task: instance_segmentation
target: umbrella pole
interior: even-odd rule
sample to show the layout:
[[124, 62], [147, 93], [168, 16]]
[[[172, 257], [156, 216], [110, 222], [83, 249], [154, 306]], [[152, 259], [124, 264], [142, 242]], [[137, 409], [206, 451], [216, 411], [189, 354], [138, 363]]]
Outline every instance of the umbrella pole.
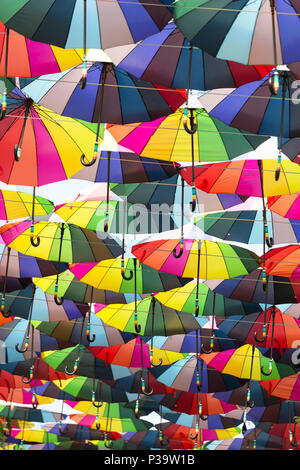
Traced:
[[87, 34], [87, 11], [86, 0], [83, 0], [83, 49], [84, 53], [83, 55], [82, 72], [82, 76], [80, 80], [80, 86], [82, 90], [85, 89], [87, 77], [87, 62], [86, 58], [87, 48], [86, 40]]
[[209, 354], [213, 351], [215, 334], [214, 333], [215, 314], [215, 302], [216, 294], [217, 293], [213, 292], [213, 305], [212, 326], [212, 333], [210, 339], [210, 346], [209, 350], [207, 350], [205, 349], [203, 344], [201, 344], [201, 351], [205, 354]]
[[33, 190], [32, 205], [32, 209], [31, 224], [30, 231], [32, 235], [30, 237], [30, 241], [32, 246], [36, 247], [40, 245], [40, 237], [38, 236], [36, 237], [36, 241], [34, 241], [33, 234], [34, 234], [35, 212], [35, 196], [36, 188], [34, 185]]
[[184, 223], [184, 180], [182, 176], [181, 177], [181, 229], [180, 248], [178, 253], [177, 255], [176, 248], [173, 249], [173, 256], [177, 259], [181, 257], [183, 253], [184, 241], [183, 227]]
[[59, 251], [58, 262], [57, 273], [54, 290], [54, 300], [57, 305], [62, 305], [64, 300], [63, 297], [59, 299], [58, 296], [58, 289], [59, 275], [61, 259], [62, 248], [64, 233], [65, 228], [65, 224], [63, 223], [62, 222], [61, 227], [60, 242]]
[[[104, 446], [109, 449], [111, 449], [113, 446], [113, 442], [111, 441], [109, 445], [107, 438], [108, 440], [108, 433], [111, 432], [112, 421], [109, 417], [110, 413], [110, 401], [108, 404], [107, 420], [106, 423], [106, 427], [104, 435]], [[109, 418], [110, 420], [110, 431], [108, 429], [109, 425], [108, 427]]]
[[[33, 329], [33, 327], [31, 323], [32, 314], [34, 299], [35, 294], [36, 290], [36, 285], [33, 284], [32, 293], [32, 295], [30, 307], [28, 321], [27, 329], [26, 333], [25, 340], [24, 348], [19, 348], [19, 343], [16, 343], [15, 348], [17, 352], [24, 354], [27, 350], [29, 346], [30, 330], [31, 325]], [[32, 350], [33, 348], [33, 334], [32, 336]]]
[[275, 174], [275, 181], [278, 181], [280, 176], [281, 165], [282, 149], [283, 127], [284, 123], [284, 118], [285, 102], [287, 87], [287, 73], [288, 72], [284, 71], [282, 72], [283, 82], [282, 100], [281, 115], [280, 135], [279, 144], [279, 152], [277, 162], [278, 165]]
[[101, 93], [100, 98], [99, 113], [99, 117], [97, 125], [96, 138], [96, 140], [94, 146], [94, 151], [93, 156], [91, 161], [86, 162], [85, 159], [85, 154], [81, 154], [81, 164], [86, 167], [92, 166], [96, 161], [98, 153], [99, 142], [99, 138], [101, 121], [103, 104], [104, 92], [104, 88], [106, 79], [107, 71], [107, 63], [104, 63], [103, 66], [101, 76]]
[[141, 331], [141, 326], [142, 325], [138, 324], [137, 307], [137, 288], [136, 281], [137, 283], [136, 274], [137, 259], [135, 258], [133, 259], [134, 265], [134, 302], [135, 306], [134, 317], [134, 324], [136, 333], [139, 334]]
[[107, 180], [106, 199], [106, 211], [104, 225], [104, 232], [106, 232], [108, 231], [109, 213], [109, 197], [110, 179], [110, 161], [111, 153], [109, 150], [107, 153], [108, 156], [107, 161]]
[[196, 290], [195, 309], [195, 316], [198, 317], [199, 313], [199, 287], [200, 269], [200, 264], [201, 246], [201, 242], [202, 241], [198, 240], [198, 244], [197, 263], [197, 277]]
[[296, 423], [294, 425], [294, 433], [292, 432], [291, 413], [290, 404], [290, 400], [288, 400], [288, 404], [289, 422], [289, 437], [290, 445], [295, 448], [299, 447], [299, 443], [298, 439], [297, 442], [295, 439]]
[[38, 372], [40, 360], [40, 357], [38, 357], [37, 360], [37, 365], [35, 375], [34, 389], [32, 399], [32, 405], [33, 409], [37, 409], [38, 405], [38, 403], [36, 399], [36, 389], [38, 377]]
[[275, 305], [273, 305], [272, 310], [272, 325], [271, 344], [271, 348], [269, 364], [269, 369], [267, 373], [263, 371], [263, 366], [261, 367], [261, 371], [263, 375], [267, 376], [271, 375], [272, 371], [273, 359], [273, 346], [274, 338], [275, 320], [275, 316], [276, 310]]
[[72, 371], [70, 371], [69, 372], [67, 364], [65, 367], [65, 373], [69, 375], [74, 375], [76, 372], [78, 368], [80, 360], [80, 349], [82, 341], [82, 338], [84, 326], [84, 321], [82, 321], [80, 336], [78, 347], [78, 353], [74, 363], [74, 366]]
[[162, 362], [162, 358], [159, 359], [159, 363], [157, 364], [156, 365], [153, 361], [153, 345], [154, 327], [154, 322], [155, 304], [156, 300], [153, 293], [152, 295], [151, 293], [152, 314], [152, 324], [151, 337], [150, 356], [150, 362], [153, 367], [156, 367], [161, 365], [163, 361]]
[[153, 388], [151, 388], [151, 390], [147, 392], [146, 393], [145, 381], [143, 375], [144, 366], [143, 361], [143, 352], [142, 341], [141, 337], [136, 336], [136, 341], [137, 343], [138, 339], [140, 340], [141, 354], [141, 393], [147, 396], [150, 396], [153, 392]]
[[33, 358], [33, 341], [34, 329], [32, 324], [32, 333], [31, 350], [31, 361], [33, 361], [29, 371], [29, 379], [25, 379], [24, 375], [23, 377], [22, 375], [22, 382], [26, 384], [28, 384], [32, 381], [33, 377], [34, 370], [35, 366], [35, 361]]
[[15, 161], [17, 162], [20, 160], [22, 148], [23, 139], [24, 137], [27, 120], [30, 112], [30, 108], [34, 101], [30, 98], [26, 98], [25, 101], [25, 111], [24, 120], [19, 141], [14, 147], [14, 153]]
[[4, 283], [1, 301], [1, 313], [3, 317], [8, 318], [11, 316], [10, 313], [5, 313], [5, 304], [6, 292], [7, 280], [9, 264], [9, 260], [11, 251], [11, 249], [9, 246], [7, 249], [7, 256], [6, 269], [5, 274]]
[[125, 253], [125, 237], [126, 219], [126, 215], [127, 217], [126, 210], [126, 202], [127, 201], [123, 200], [123, 225], [122, 232], [123, 230], [122, 243], [122, 248], [121, 267], [121, 274], [123, 279], [126, 280], [131, 280], [133, 277], [133, 272], [131, 269], [128, 277], [125, 273], [125, 263], [124, 259]]
[[[92, 403], [94, 407], [98, 409], [98, 408], [102, 407], [103, 403], [103, 401], [99, 401], [98, 399], [98, 404], [96, 404], [96, 388], [95, 384], [96, 376], [96, 358], [94, 355], [94, 372], [92, 388]], [[101, 381], [100, 388], [100, 398], [101, 396], [101, 389], [102, 383]], [[100, 381], [98, 379], [98, 386]], [[99, 398], [99, 394], [98, 392], [98, 396]]]
[[61, 411], [60, 416], [59, 427], [59, 431], [61, 435], [65, 435], [67, 433], [68, 429], [67, 425], [63, 431], [62, 428], [63, 412], [65, 397], [65, 392], [63, 392], [63, 397]]
[[90, 329], [91, 327], [90, 322], [91, 310], [91, 306], [93, 303], [93, 298], [94, 288], [95, 287], [91, 286], [91, 297], [90, 308], [89, 313], [88, 311], [86, 315], [87, 319], [87, 326], [86, 333], [87, 341], [90, 343], [94, 342], [96, 337], [96, 336], [94, 333], [92, 337], [90, 335]]
[[11, 29], [7, 28], [6, 39], [5, 59], [5, 63], [4, 82], [4, 88], [2, 100], [0, 116], [0, 120], [1, 120], [5, 117], [7, 108], [7, 78], [8, 60], [8, 56], [9, 36], [10, 30]]
[[277, 48], [276, 38], [275, 19], [276, 6], [275, 5], [275, 0], [269, 0], [271, 12], [272, 24], [272, 36], [273, 44], [274, 62], [274, 66], [275, 70], [273, 74], [269, 79], [269, 87], [272, 94], [273, 95], [277, 95], [279, 91], [279, 72], [277, 68], [278, 67]]
[[248, 383], [246, 398], [246, 401], [244, 407], [243, 418], [243, 422], [242, 431], [243, 435], [245, 434], [247, 430], [246, 423], [247, 417], [246, 408], [248, 407], [253, 408], [254, 406], [254, 402], [250, 402], [251, 396], [250, 385], [252, 377], [253, 365], [254, 359], [255, 347], [256, 346], [252, 345], [252, 354], [251, 358], [250, 375]]

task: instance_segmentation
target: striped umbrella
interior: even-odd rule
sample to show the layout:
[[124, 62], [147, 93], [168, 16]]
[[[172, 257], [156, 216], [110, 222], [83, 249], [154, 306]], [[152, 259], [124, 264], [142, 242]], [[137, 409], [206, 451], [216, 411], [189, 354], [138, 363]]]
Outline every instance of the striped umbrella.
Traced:
[[266, 255], [266, 271], [267, 275], [276, 275], [283, 276], [297, 280], [299, 277], [300, 266], [299, 261], [299, 249], [298, 245], [286, 245], [288, 246], [273, 249], [269, 251]]
[[[62, 423], [61, 429], [63, 433], [63, 436], [67, 437], [70, 439], [80, 441], [82, 446], [84, 443], [81, 441], [91, 440], [104, 440], [104, 432], [101, 430], [93, 429], [86, 426], [85, 425], [75, 424], [69, 422], [66, 424]], [[58, 424], [46, 423], [43, 427], [44, 431], [50, 432], [54, 434], [61, 435], [60, 430]], [[107, 437], [114, 442], [121, 438], [122, 434], [118, 432], [109, 432]], [[62, 444], [67, 446], [68, 442], [67, 441]], [[83, 450], [82, 448], [77, 450]], [[80, 444], [80, 442], [77, 443]]]
[[280, 397], [281, 399], [286, 400], [300, 401], [300, 371], [296, 374], [292, 375], [280, 379], [261, 382], [261, 386], [265, 388], [269, 394], [276, 397]]
[[295, 194], [285, 195], [274, 196], [268, 198], [268, 208], [273, 212], [278, 214], [283, 217], [295, 219], [300, 221], [300, 213], [299, 209], [300, 207], [299, 198], [299, 194]]
[[0, 190], [0, 220], [5, 220], [5, 221], [22, 218], [30, 217], [32, 213], [32, 205], [34, 202], [35, 210], [35, 215], [46, 215], [50, 213], [54, 208], [53, 203], [47, 199], [36, 195], [33, 202], [30, 194], [21, 192], [6, 190]]

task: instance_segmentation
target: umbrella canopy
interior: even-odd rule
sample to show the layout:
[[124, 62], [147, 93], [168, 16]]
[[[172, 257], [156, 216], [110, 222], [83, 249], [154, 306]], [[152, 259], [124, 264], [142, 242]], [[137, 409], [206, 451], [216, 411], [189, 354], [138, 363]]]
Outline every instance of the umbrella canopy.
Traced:
[[225, 374], [229, 374], [242, 379], [251, 379], [260, 381], [267, 380], [277, 379], [291, 375], [295, 373], [295, 369], [291, 365], [276, 363], [271, 358], [271, 365], [269, 358], [263, 356], [258, 349], [246, 344], [239, 348], [218, 353], [212, 353], [208, 355], [201, 355], [202, 359], [206, 362], [207, 366], [211, 367]]
[[283, 217], [295, 219], [300, 221], [300, 211], [299, 194], [293, 194], [289, 195], [282, 195], [270, 197], [268, 199], [268, 208], [273, 212], [278, 214]]
[[[98, 263], [84, 263], [70, 264], [69, 269], [75, 275], [77, 279], [98, 289], [107, 289], [122, 293], [131, 293], [135, 292], [134, 283], [134, 277], [130, 280], [123, 279], [121, 272], [121, 259], [102, 260]], [[147, 267], [143, 265], [138, 266], [134, 258], [124, 258], [124, 268], [126, 276], [136, 269], [136, 293], [142, 293], [159, 292], [183, 286], [192, 279], [188, 278], [184, 279], [178, 276], [166, 273], [160, 273], [155, 269]]]
[[[292, 317], [283, 313], [278, 309], [276, 307], [274, 320], [272, 320], [273, 308], [273, 306], [267, 310], [266, 321], [266, 337], [263, 346], [270, 348], [273, 344], [275, 348], [292, 348], [300, 338], [300, 321], [295, 319]], [[216, 319], [217, 327], [227, 335], [244, 343], [258, 345], [258, 343], [255, 338], [255, 334], [260, 338], [262, 337], [262, 333], [264, 322], [264, 312], [260, 312], [243, 316], [231, 316], [223, 320]], [[272, 344], [271, 333], [272, 321], [274, 322], [274, 335], [273, 342]]]
[[179, 413], [170, 412], [166, 411], [162, 415], [165, 420], [169, 421], [179, 427], [185, 428], [189, 428], [189, 430], [197, 428], [197, 424], [199, 427], [199, 429], [224, 429], [233, 427], [239, 425], [241, 420], [239, 419], [227, 416], [221, 416], [216, 413], [210, 416], [206, 420], [202, 420], [198, 418], [197, 414], [193, 415], [187, 414], [183, 412]]
[[260, 423], [273, 422], [271, 423], [284, 424], [289, 423], [290, 418], [295, 416], [299, 416], [300, 412], [300, 402], [282, 402], [284, 403], [269, 406], [267, 407], [255, 407], [251, 409], [247, 412], [247, 419], [256, 423], [260, 426]]
[[265, 388], [269, 394], [276, 397], [280, 397], [281, 399], [288, 400], [300, 401], [300, 373], [285, 377], [279, 380], [273, 380], [261, 382], [261, 386]]
[[157, 270], [162, 272], [176, 274], [185, 277], [197, 277], [197, 271], [199, 265], [199, 277], [202, 279], [218, 279], [222, 278], [226, 279], [249, 273], [258, 267], [258, 258], [256, 254], [246, 249], [236, 246], [220, 242], [215, 242], [206, 240], [188, 239], [177, 239], [165, 240], [163, 239], [134, 245], [132, 249], [132, 254], [138, 258], [140, 262]]
[[[213, 280], [204, 282], [206, 283], [210, 289], [231, 299], [240, 300], [247, 302], [252, 302], [265, 303], [266, 293], [263, 288], [262, 277], [262, 269], [257, 269], [245, 276], [239, 276], [235, 278], [227, 280]], [[300, 283], [295, 280], [280, 276], [269, 276], [268, 281], [268, 305], [295, 303], [300, 302]]]
[[[173, 439], [190, 439], [191, 432], [195, 435], [195, 430], [188, 427], [172, 423], [165, 423], [161, 425], [163, 435]], [[238, 435], [241, 432], [239, 427], [235, 426], [237, 427], [233, 427], [226, 429], [201, 429], [202, 441], [213, 439], [224, 439]]]
[[[208, 193], [216, 193], [221, 192], [230, 194], [235, 193], [241, 195], [262, 197], [260, 177], [260, 172], [257, 160], [239, 160], [239, 161], [215, 163], [204, 165], [195, 166], [195, 177], [193, 181], [192, 167], [183, 167], [178, 170], [187, 183], [192, 186], [194, 181], [195, 186], [200, 189]], [[276, 182], [274, 179], [274, 173], [277, 166], [277, 161], [272, 159], [266, 159], [261, 161], [264, 192], [265, 197], [300, 192], [299, 173], [300, 173], [299, 166], [289, 160], [282, 160], [280, 165], [281, 167], [281, 176]]]
[[144, 300], [125, 304], [111, 304], [106, 306], [95, 304], [95, 312], [102, 320], [106, 324], [119, 329], [125, 332], [136, 333], [135, 322], [137, 316], [141, 329], [139, 334], [153, 337], [153, 335], [162, 336], [166, 336], [180, 334], [184, 334], [204, 326], [208, 321], [206, 317], [196, 318], [190, 314], [181, 312], [173, 308], [166, 307], [157, 300], [153, 303], [153, 296], [148, 296]]
[[[168, 366], [161, 366], [151, 369], [151, 374], [160, 382], [177, 390], [188, 392], [195, 392], [199, 391], [197, 384], [197, 374], [198, 370], [197, 359], [195, 355], [190, 354], [185, 358], [175, 363]], [[223, 391], [240, 387], [244, 383], [242, 381], [232, 375], [228, 375], [227, 373], [221, 373], [208, 366], [201, 361], [202, 368], [202, 391], [205, 393], [213, 393], [219, 391]], [[210, 357], [213, 353], [207, 356]]]
[[1, 35], [0, 46], [0, 74], [3, 78], [5, 74], [5, 60], [7, 55], [7, 77], [35, 77], [43, 74], [60, 72], [78, 64], [82, 62], [83, 56], [82, 51], [73, 49], [67, 51], [58, 47], [33, 41], [17, 33], [6, 28], [4, 24], [0, 21], [0, 31]]
[[[30, 217], [32, 213], [32, 196], [29, 194], [15, 191], [5, 190], [0, 190], [0, 219], [5, 221], [22, 218]], [[35, 215], [45, 215], [50, 213], [54, 208], [53, 203], [47, 199], [39, 196], [35, 196], [34, 206], [35, 208]]]
[[24, 222], [8, 224], [1, 227], [0, 232], [2, 238], [5, 244], [26, 255], [35, 256], [52, 261], [59, 261], [67, 263], [76, 263], [96, 261], [113, 258], [121, 254], [121, 248], [118, 243], [105, 233], [102, 239], [93, 231], [82, 229], [75, 225], [63, 223], [41, 221], [34, 223], [34, 236], [39, 238], [39, 245], [35, 246], [32, 245], [32, 237], [31, 222]]
[[262, 78], [274, 67], [270, 66], [247, 66], [229, 61], [218, 60], [200, 49], [196, 48], [191, 49], [190, 44], [173, 22], [169, 22], [162, 31], [149, 37], [135, 45], [129, 45], [106, 49], [107, 53], [116, 66], [144, 80], [152, 81], [173, 88], [186, 88], [188, 81], [188, 66], [190, 55], [192, 61], [190, 83], [190, 88], [198, 90], [209, 90], [217, 88], [234, 87]]
[[63, 304], [60, 305], [55, 302], [52, 296], [44, 293], [41, 289], [37, 288], [32, 296], [34, 287], [32, 284], [19, 291], [14, 291], [6, 294], [4, 313], [9, 314], [28, 319], [30, 314], [30, 308], [32, 303], [32, 311], [31, 320], [47, 321], [57, 321], [70, 320], [76, 318], [82, 318], [89, 310], [88, 304], [80, 303], [76, 303], [70, 300], [64, 300]]
[[[97, 429], [96, 427], [98, 424], [99, 429], [105, 432], [106, 428], [109, 427], [109, 432], [116, 433], [144, 431], [152, 427], [152, 424], [146, 422], [146, 421], [137, 419], [133, 417], [129, 418], [128, 413], [123, 416], [122, 415], [121, 409], [119, 404], [115, 404], [118, 408], [118, 410], [114, 409], [110, 414], [110, 416], [97, 418], [96, 416], [88, 414], [71, 414], [70, 418], [79, 425], [87, 427], [93, 430]], [[109, 404], [111, 408], [114, 405]], [[100, 415], [102, 407], [99, 412]]]
[[[246, 210], [248, 211], [226, 211], [215, 213], [202, 215], [195, 218], [194, 223], [207, 234], [230, 242], [236, 242], [250, 244], [264, 244], [263, 227], [264, 220], [262, 211]], [[273, 244], [296, 243], [300, 242], [300, 222], [296, 220], [284, 218], [273, 212], [268, 211], [266, 215], [269, 233], [269, 237], [273, 239]]]
[[258, 428], [263, 430], [263, 431], [276, 436], [281, 437], [285, 439], [290, 439], [290, 432], [292, 432], [292, 437], [291, 435], [292, 442], [296, 442], [295, 448], [300, 449], [300, 440], [299, 442], [300, 434], [300, 427], [297, 422], [292, 424], [292, 425], [284, 423], [265, 422], [263, 423], [258, 423], [257, 426]]
[[[186, 117], [184, 113], [184, 109], [180, 108], [175, 113], [148, 123], [141, 123], [136, 120], [136, 124], [128, 126], [108, 125], [107, 129], [119, 144], [144, 157], [162, 159], [160, 160], [187, 162], [191, 161], [191, 155], [192, 151], [190, 134], [185, 131], [184, 124]], [[234, 132], [227, 126], [223, 124], [221, 119], [215, 119], [202, 108], [194, 110], [195, 125], [197, 126], [196, 138], [194, 140], [194, 154], [195, 162], [219, 161], [230, 160], [240, 155], [254, 150], [268, 138], [251, 134], [243, 135], [243, 132], [238, 130]], [[163, 147], [160, 142], [164, 142]]]
[[299, 245], [288, 245], [288, 246], [277, 248], [270, 250], [266, 255], [266, 271], [268, 275], [275, 275], [284, 276], [290, 278], [299, 278], [300, 269], [299, 260]]
[[143, 431], [135, 433], [127, 433], [123, 435], [123, 439], [118, 441], [113, 442], [113, 449], [128, 450], [142, 450], [161, 449], [161, 448], [170, 450], [189, 449], [193, 449], [194, 445], [192, 441], [185, 439], [174, 438], [161, 440], [161, 433], [157, 430], [153, 430], [151, 429], [147, 431]]
[[[125, 9], [118, 0], [114, 0], [110, 5], [104, 5], [98, 0], [87, 5], [86, 12], [87, 16], [86, 27], [88, 33], [86, 37], [88, 48], [103, 48], [117, 46], [124, 44], [134, 43], [156, 32], [164, 27], [173, 16], [168, 8], [157, 8], [172, 3], [167, 0], [162, 1], [158, 0], [152, 5], [145, 4], [141, 1], [133, 6], [128, 5]], [[64, 48], [83, 47], [84, 8], [79, 0], [72, 0], [65, 6], [58, 0], [46, 2], [41, 10], [32, 0], [26, 0], [20, 5], [11, 5], [9, 1], [5, 1], [1, 6], [0, 17], [5, 24], [31, 39], [55, 45]], [[113, 17], [113, 23], [110, 22]]]
[[59, 115], [36, 104], [22, 93], [17, 87], [7, 94], [7, 115], [0, 124], [1, 181], [10, 184], [30, 186], [39, 186], [67, 179], [83, 167], [80, 159], [83, 153], [87, 153], [94, 144], [96, 127], [91, 124], [70, 119], [62, 119]]
[[[150, 121], [175, 112], [185, 101], [185, 93], [172, 89], [168, 89], [137, 78], [107, 62], [87, 62], [87, 85], [82, 91], [80, 82], [83, 71], [83, 65], [81, 64], [65, 72], [53, 75], [46, 75], [38, 78], [22, 89], [30, 97], [41, 106], [51, 109], [60, 115], [92, 122], [124, 124], [142, 121]], [[99, 109], [99, 100], [101, 104]]]
[[[53, 413], [49, 411], [45, 410], [36, 409], [32, 409], [28, 408], [27, 420], [30, 421], [43, 423], [46, 422], [57, 422], [60, 417], [60, 413]], [[4, 417], [8, 417], [11, 419], [15, 419], [20, 420], [24, 419], [24, 407], [14, 406], [13, 411], [10, 406], [0, 405], [0, 416]]]
[[[231, 299], [222, 295], [216, 293], [214, 294], [205, 283], [200, 283], [198, 287], [198, 295], [199, 315], [207, 316], [212, 315], [223, 317], [229, 315], [247, 315], [251, 313], [259, 312], [262, 310], [260, 305], [256, 303], [245, 302]], [[155, 298], [165, 306], [179, 310], [183, 312], [194, 314], [195, 312], [195, 305], [197, 294], [197, 285], [196, 281], [191, 281], [182, 287], [155, 294]]]
[[[61, 425], [61, 430], [64, 436], [69, 438], [73, 440], [84, 441], [88, 439], [91, 440], [104, 440], [105, 434], [102, 430], [98, 430], [90, 428], [84, 425], [75, 424], [68, 422], [67, 424], [63, 423]], [[54, 434], [61, 435], [60, 429], [58, 424], [46, 423], [43, 428], [45, 431], [50, 432]], [[110, 440], [114, 441], [120, 439], [122, 435], [118, 432], [108, 432], [106, 437]], [[66, 442], [63, 444], [67, 444], [67, 440]], [[81, 446], [83, 443], [81, 441]]]
[[[107, 305], [113, 303], [124, 303], [132, 302], [134, 298], [133, 294], [119, 293], [110, 290], [102, 289], [97, 289], [89, 285], [79, 281], [70, 270], [66, 270], [59, 275], [58, 280], [58, 289], [57, 293], [58, 297], [75, 301], [75, 302], [92, 303], [98, 303]], [[45, 293], [55, 295], [55, 287], [56, 275], [41, 278], [39, 277], [33, 277], [33, 283], [44, 291]], [[138, 295], [138, 301], [144, 296], [142, 295]]]
[[[283, 64], [293, 61], [300, 60], [300, 56], [294, 42], [300, 38], [298, 17], [299, 7], [296, 1], [290, 0], [286, 2], [282, 0], [276, 0], [271, 4], [260, 1], [253, 8], [245, 1], [240, 4], [237, 10], [232, 10], [231, 1], [225, 2], [208, 0], [204, 1], [194, 0], [190, 3], [185, 0], [181, 0], [176, 3], [174, 10], [175, 22], [187, 39], [193, 44], [204, 49], [212, 55], [221, 59], [234, 60], [246, 64]], [[271, 18], [271, 14], [275, 16], [274, 27]], [[293, 15], [288, 19], [286, 14]], [[274, 41], [276, 45], [276, 51], [274, 51]]]

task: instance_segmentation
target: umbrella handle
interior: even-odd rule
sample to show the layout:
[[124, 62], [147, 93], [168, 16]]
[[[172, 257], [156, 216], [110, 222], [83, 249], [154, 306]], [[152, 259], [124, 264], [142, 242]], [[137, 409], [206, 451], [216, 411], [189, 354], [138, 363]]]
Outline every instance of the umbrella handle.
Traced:
[[92, 158], [92, 160], [88, 162], [85, 162], [85, 156], [86, 158], [85, 154], [82, 154], [80, 160], [81, 164], [86, 167], [90, 167], [91, 166], [96, 162], [96, 158]]
[[77, 359], [75, 361], [74, 366], [72, 371], [70, 371], [69, 372], [68, 367], [66, 364], [65, 369], [65, 373], [68, 375], [74, 375], [76, 372], [78, 368], [79, 358], [78, 356]]
[[68, 428], [67, 425], [63, 431], [62, 426], [63, 425], [59, 424], [59, 431], [61, 435], [66, 435], [68, 431]]
[[133, 272], [134, 271], [130, 270], [130, 273], [128, 277], [125, 273], [125, 270], [123, 266], [121, 269], [121, 273], [122, 277], [124, 280], [128, 280], [128, 281], [132, 279], [133, 277]]
[[193, 122], [192, 124], [191, 122], [191, 128], [188, 127], [187, 121], [184, 120], [183, 125], [186, 132], [191, 135], [195, 134], [198, 128], [198, 127], [197, 123]]
[[38, 236], [36, 237], [36, 241], [34, 241], [34, 237], [32, 235], [30, 238], [31, 245], [34, 247], [38, 247], [40, 244], [40, 237]]
[[268, 247], [268, 248], [272, 248], [274, 244], [274, 241], [272, 237], [270, 239], [266, 239], [266, 243]]
[[4, 91], [3, 94], [2, 103], [1, 105], [0, 120], [3, 120], [6, 114], [7, 106], [7, 100], [6, 91]]
[[22, 354], [26, 352], [28, 348], [29, 344], [29, 336], [26, 336], [24, 348], [19, 348], [19, 343], [16, 343], [15, 347], [16, 351]]
[[201, 344], [201, 349], [202, 353], [206, 354], [210, 354], [213, 350], [213, 346], [211, 347], [207, 350], [205, 349], [203, 344]]
[[26, 377], [22, 376], [22, 382], [26, 384], [29, 384], [32, 380], [30, 377], [28, 380], [24, 378]]
[[157, 364], [155, 364], [151, 359], [150, 362], [153, 367], [156, 367], [162, 365], [163, 360], [162, 359], [161, 357], [159, 360], [159, 363]]
[[247, 401], [247, 407], [252, 408], [250, 409], [254, 408], [255, 404], [255, 402], [253, 401]]
[[89, 335], [88, 333], [87, 336], [86, 334], [87, 340], [89, 343], [93, 343], [95, 340], [96, 336], [94, 333], [91, 339], [90, 333]]
[[138, 321], [135, 321], [134, 324], [136, 333], [139, 334], [141, 331], [141, 325], [136, 322]]
[[190, 434], [190, 439], [195, 440], [198, 438], [198, 433], [197, 431], [195, 435]]
[[270, 376], [272, 373], [272, 364], [273, 360], [272, 358], [269, 362], [269, 369], [267, 373], [264, 371], [263, 366], [261, 366], [261, 370], [262, 374], [266, 376]]
[[153, 389], [151, 386], [151, 390], [148, 392], [146, 392], [144, 380], [145, 379], [141, 378], [141, 385], [142, 393], [147, 396], [149, 396], [153, 394]]
[[57, 305], [59, 306], [63, 304], [64, 300], [63, 296], [62, 298], [58, 298], [57, 294], [54, 295], [54, 300]]
[[242, 434], [244, 435], [245, 434], [247, 430], [247, 427], [244, 421], [242, 428]]
[[265, 337], [263, 334], [263, 338], [258, 338], [257, 333], [255, 330], [254, 336], [255, 340], [259, 343], [263, 343], [265, 341]]
[[94, 407], [98, 409], [99, 408], [103, 406], [103, 401], [99, 402], [99, 403], [97, 406], [95, 399], [95, 393], [93, 390], [92, 397], [92, 403]]
[[10, 312], [6, 312], [6, 313], [3, 311], [1, 311], [2, 316], [5, 318], [10, 318], [11, 317], [11, 313]]
[[82, 76], [79, 82], [81, 90], [84, 90], [86, 86], [87, 78], [87, 62], [85, 58], [85, 56], [82, 65]]
[[181, 257], [183, 253], [183, 238], [181, 238], [180, 241], [180, 248], [178, 253], [177, 254], [176, 247], [173, 249], [173, 256], [177, 259]]
[[38, 405], [37, 401], [36, 403], [35, 401], [33, 404], [32, 402], [32, 407], [33, 409], [37, 409]]
[[196, 189], [194, 185], [192, 188], [192, 202], [191, 200], [189, 204], [190, 204], [191, 212], [194, 212], [196, 207]]
[[110, 444], [108, 444], [107, 438], [104, 442], [104, 446], [109, 449], [113, 448], [113, 444], [111, 440]]
[[299, 445], [299, 440], [295, 441], [290, 441], [291, 446], [295, 448], [297, 448]]
[[18, 162], [20, 160], [21, 152], [21, 147], [20, 149], [18, 144], [15, 144], [14, 149], [14, 157], [16, 162]]

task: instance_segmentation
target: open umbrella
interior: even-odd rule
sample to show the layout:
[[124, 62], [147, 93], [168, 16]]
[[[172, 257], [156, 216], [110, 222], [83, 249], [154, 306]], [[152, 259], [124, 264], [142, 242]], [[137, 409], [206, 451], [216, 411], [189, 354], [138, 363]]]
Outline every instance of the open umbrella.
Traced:
[[[199, 429], [199, 432], [196, 432], [196, 440], [201, 430], [201, 436], [200, 441], [204, 441], [216, 438], [219, 439], [232, 437], [236, 435], [240, 434], [240, 429], [237, 427], [233, 427], [226, 429]], [[187, 427], [178, 425], [173, 423], [163, 423], [162, 427], [162, 431], [163, 435], [173, 439], [191, 439], [191, 432], [195, 432], [195, 429], [191, 429]]]
[[248, 273], [257, 268], [257, 255], [250, 251], [240, 247], [219, 242], [215, 242], [206, 240], [186, 239], [160, 240], [150, 241], [133, 246], [132, 250], [132, 254], [138, 258], [141, 263], [163, 272], [175, 274], [185, 277], [197, 277], [203, 279], [212, 279], [229, 278]]
[[189, 66], [189, 59], [192, 55], [190, 88], [197, 90], [209, 90], [217, 88], [234, 87], [262, 78], [274, 67], [270, 66], [247, 66], [234, 62], [216, 59], [195, 46], [193, 48], [173, 22], [169, 22], [163, 30], [143, 40], [135, 45], [127, 45], [105, 49], [107, 53], [115, 65], [144, 80], [152, 81], [173, 88], [186, 88], [188, 82]]
[[181, 0], [175, 3], [174, 16], [175, 22], [185, 36], [192, 44], [202, 48], [211, 54], [222, 59], [233, 60], [246, 64], [283, 64], [300, 59], [299, 53], [294, 43], [299, 37], [299, 5], [293, 0], [288, 1], [278, 0], [265, 3], [260, 1], [253, 7], [246, 2], [241, 3], [235, 10], [230, 1], [226, 2], [208, 0], [204, 1], [195, 0], [189, 3], [185, 0]]
[[300, 220], [300, 211], [299, 194], [295, 193], [296, 194], [284, 195], [274, 196], [268, 198], [268, 208], [275, 213], [279, 214], [280, 216], [293, 219]]
[[[202, 215], [194, 218], [194, 223], [207, 234], [230, 242], [235, 242], [251, 244], [260, 244], [264, 243], [263, 231], [262, 230], [264, 219], [262, 211], [246, 210], [248, 211], [226, 211], [215, 213]], [[296, 220], [284, 218], [274, 212], [268, 211], [266, 215], [269, 233], [269, 237], [273, 239], [273, 244], [296, 243], [300, 242], [300, 223]]]
[[[185, 131], [184, 124], [187, 118], [182, 107], [175, 112], [175, 113], [148, 123], [140, 123], [136, 120], [136, 124], [126, 126], [108, 125], [107, 129], [119, 144], [144, 157], [153, 158], [157, 158], [168, 161], [191, 162], [192, 147], [190, 135]], [[196, 137], [194, 140], [194, 154], [195, 162], [219, 161], [230, 160], [240, 155], [254, 150], [268, 138], [255, 135], [250, 133], [244, 135], [242, 131], [237, 130], [233, 131], [227, 126], [222, 123], [220, 119], [215, 119], [206, 112], [202, 107], [194, 110], [194, 120], [196, 128]], [[163, 147], [160, 142], [164, 142]]]
[[[32, 197], [30, 194], [21, 192], [6, 190], [2, 189], [0, 192], [0, 219], [5, 221], [22, 218], [30, 217], [32, 213]], [[47, 199], [36, 195], [34, 200], [35, 210], [35, 216], [49, 214], [54, 208], [53, 203]]]
[[300, 401], [300, 374], [299, 372], [296, 374], [276, 380], [272, 380], [261, 382], [261, 386], [265, 388], [270, 395], [277, 397], [279, 397], [284, 400], [289, 400]]
[[290, 278], [299, 278], [299, 249], [298, 245], [286, 245], [288, 246], [273, 249], [268, 252], [266, 256], [266, 269], [267, 275], [273, 275], [284, 276]]

